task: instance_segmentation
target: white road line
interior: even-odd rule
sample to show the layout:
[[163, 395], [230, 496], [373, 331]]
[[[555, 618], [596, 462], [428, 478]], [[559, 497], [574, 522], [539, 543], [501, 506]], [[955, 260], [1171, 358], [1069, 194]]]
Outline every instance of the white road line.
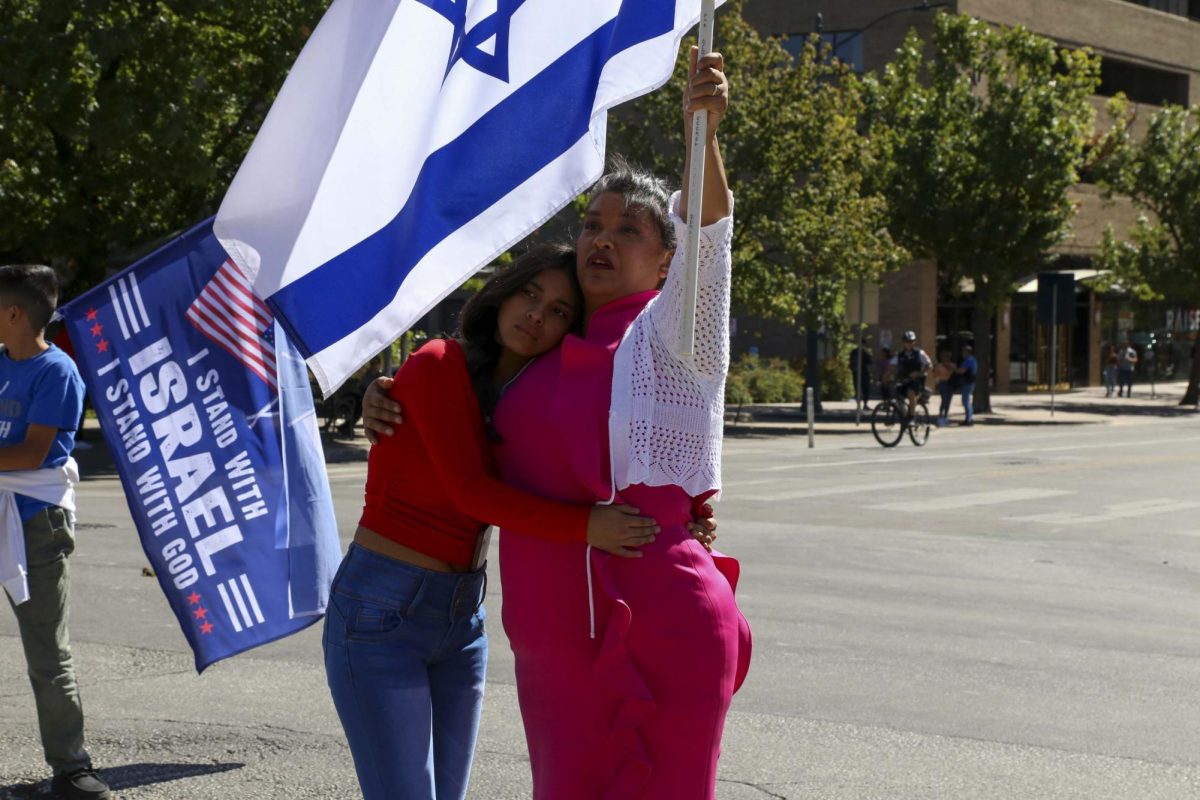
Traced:
[[1041, 454], [1079, 450], [1115, 449], [1163, 444], [1180, 444], [1192, 442], [1200, 442], [1200, 437], [1188, 437], [1156, 440], [1143, 440], [1127, 442], [1110, 442], [1093, 444], [1067, 445], [1059, 447], [1034, 447], [1006, 450], [980, 451], [976, 450], [956, 453], [941, 453], [917, 456], [902, 454], [897, 456], [839, 461], [810, 461], [765, 467], [747, 468], [748, 472], [764, 473], [798, 469], [825, 468], [860, 465], [893, 465], [899, 463], [909, 465], [928, 461], [962, 459], [971, 459], [978, 460], [996, 456], [1031, 454]]
[[986, 505], [991, 505], [1055, 497], [1074, 493], [1066, 490], [1038, 489], [1032, 488], [1022, 489], [1021, 488], [943, 497], [939, 497], [935, 502], [927, 498], [915, 501], [899, 502], [869, 506], [873, 509], [902, 512], [943, 511], [950, 509], [960, 509]]
[[774, 478], [759, 479], [740, 481], [722, 482], [722, 490], [727, 491], [731, 489], [744, 487], [778, 483], [780, 479]]
[[1192, 510], [1200, 507], [1200, 502], [1178, 501], [1167, 498], [1159, 498], [1107, 506], [1100, 513], [1088, 514], [1063, 512], [1017, 517], [1015, 521], [1063, 525], [1074, 525], [1097, 524], [1120, 519], [1140, 518], [1146, 516]]
[[[843, 485], [775, 493], [768, 495], [736, 495], [736, 499], [742, 500], [767, 502], [818, 498], [859, 493], [877, 494], [880, 490], [879, 481], [868, 484]], [[936, 481], [909, 481], [904, 483], [904, 488], [934, 485]]]

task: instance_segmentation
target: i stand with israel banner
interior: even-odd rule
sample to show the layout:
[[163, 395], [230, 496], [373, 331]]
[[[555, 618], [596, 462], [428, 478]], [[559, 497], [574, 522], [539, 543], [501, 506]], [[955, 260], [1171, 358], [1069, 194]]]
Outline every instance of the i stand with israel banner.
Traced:
[[300, 349], [327, 394], [476, 271], [548, 219], [596, 180], [603, 170], [607, 109], [662, 85], [671, 76], [681, 37], [701, 16], [702, 0], [336, 0], [301, 53], [219, 210], [213, 230]]
[[305, 364], [212, 234], [210, 220], [60, 309], [107, 444], [113, 456], [144, 549], [195, 656], [198, 672], [216, 661], [298, 631], [320, 619], [341, 554]]

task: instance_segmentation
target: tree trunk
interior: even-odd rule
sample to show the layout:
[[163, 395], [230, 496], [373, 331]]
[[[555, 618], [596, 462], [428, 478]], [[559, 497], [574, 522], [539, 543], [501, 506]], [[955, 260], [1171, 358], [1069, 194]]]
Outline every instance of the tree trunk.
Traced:
[[992, 326], [995, 310], [981, 286], [977, 283], [975, 297], [975, 311], [973, 328], [974, 338], [974, 353], [978, 366], [976, 385], [973, 404], [975, 413], [991, 413], [990, 403], [992, 354]]
[[1194, 345], [1192, 353], [1192, 360], [1188, 386], [1184, 396], [1180, 403], [1181, 406], [1192, 405], [1200, 405], [1200, 336], [1198, 336]]

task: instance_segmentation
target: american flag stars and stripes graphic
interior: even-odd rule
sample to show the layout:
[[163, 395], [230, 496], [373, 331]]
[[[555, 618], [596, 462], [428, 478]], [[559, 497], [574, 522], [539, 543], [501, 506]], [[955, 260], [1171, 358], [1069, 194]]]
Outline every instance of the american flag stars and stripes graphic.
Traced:
[[230, 580], [218, 584], [218, 591], [234, 630], [239, 633], [243, 630], [265, 622], [264, 616], [251, 583], [247, 575], [243, 573]]
[[150, 320], [145, 307], [135, 275], [130, 272], [109, 285], [108, 289], [114, 311], [124, 340], [127, 340], [150, 326]]
[[197, 606], [192, 612], [194, 619], [200, 621], [199, 627], [202, 634], [208, 635], [212, 633], [214, 625], [208, 619], [208, 609], [201, 604], [202, 597], [194, 591], [187, 598], [189, 606]]
[[92, 323], [89, 329], [94, 339], [100, 337], [94, 342], [98, 353], [106, 353], [109, 347], [109, 342], [102, 336], [103, 330], [103, 326], [97, 319], [98, 312], [94, 308], [90, 308], [86, 314], [86, 319]]
[[273, 317], [269, 308], [254, 292], [251, 284], [231, 260], [227, 260], [218, 270], [186, 312], [188, 320], [214, 343], [231, 354], [256, 375], [273, 387], [277, 387], [275, 352], [273, 342]]

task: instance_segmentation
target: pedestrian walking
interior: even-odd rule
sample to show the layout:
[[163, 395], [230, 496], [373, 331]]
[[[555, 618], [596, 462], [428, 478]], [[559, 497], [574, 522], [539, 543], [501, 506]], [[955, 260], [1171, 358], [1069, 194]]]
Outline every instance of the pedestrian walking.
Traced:
[[972, 346], [966, 344], [962, 349], [962, 359], [956, 371], [960, 382], [961, 401], [963, 405], [965, 417], [963, 425], [968, 426], [973, 426], [973, 398], [977, 376], [978, 366]]
[[59, 299], [57, 278], [51, 267], [38, 265], [0, 266], [0, 410], [0, 575], [14, 610], [35, 700], [43, 754], [53, 773], [50, 792], [65, 800], [106, 800], [110, 789], [95, 771], [84, 742], [84, 716], [72, 658], [68, 627], [71, 593], [70, 556], [75, 548], [75, 488], [79, 472], [71, 456], [86, 390], [74, 361], [59, 348], [45, 341], [44, 332]]
[[1129, 340], [1118, 351], [1117, 358], [1118, 397], [1132, 397], [1132, 390], [1136, 366], [1138, 362], [1138, 353]]

